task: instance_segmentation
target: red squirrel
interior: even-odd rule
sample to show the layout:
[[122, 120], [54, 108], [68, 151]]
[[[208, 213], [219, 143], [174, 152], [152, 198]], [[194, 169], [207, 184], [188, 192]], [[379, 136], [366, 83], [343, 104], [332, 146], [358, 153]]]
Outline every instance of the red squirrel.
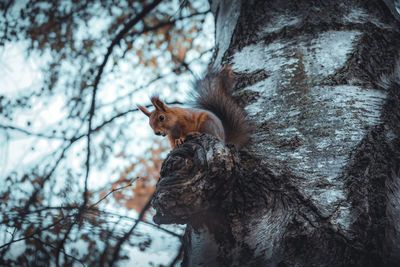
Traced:
[[170, 142], [173, 150], [177, 144], [178, 145], [183, 143], [187, 135], [191, 135], [205, 133], [213, 135], [222, 142], [234, 144], [238, 148], [243, 147], [249, 140], [251, 129], [243, 109], [238, 106], [233, 99], [230, 91], [234, 81], [234, 76], [230, 67], [225, 67], [220, 73], [212, 72], [208, 73], [204, 79], [196, 81], [194, 86], [197, 93], [195, 96], [195, 104], [193, 108], [168, 107], [158, 96], [152, 96], [151, 101], [155, 108], [155, 110], [151, 112], [142, 106], [138, 105], [138, 107], [143, 113], [149, 117], [149, 122], [156, 135], [168, 136]]

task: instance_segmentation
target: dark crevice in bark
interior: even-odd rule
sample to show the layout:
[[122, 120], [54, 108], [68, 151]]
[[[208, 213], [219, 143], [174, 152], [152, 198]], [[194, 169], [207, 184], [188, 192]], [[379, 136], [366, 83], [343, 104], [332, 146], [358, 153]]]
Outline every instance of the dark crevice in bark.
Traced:
[[[239, 50], [248, 45], [256, 43], [263, 39], [267, 44], [279, 39], [290, 40], [294, 36], [306, 34], [315, 35], [330, 30], [359, 30], [362, 32], [368, 32], [369, 28], [372, 23], [344, 23], [342, 20], [344, 15], [356, 8], [363, 8], [385, 23], [389, 24], [391, 29], [400, 29], [400, 23], [394, 20], [390, 11], [382, 1], [361, 1], [358, 3], [355, 1], [344, 1], [340, 4], [333, 1], [315, 1], [292, 1], [264, 1], [252, 1], [252, 5], [246, 1], [242, 1], [241, 12], [229, 49], [230, 53], [224, 55], [223, 61], [226, 62], [235, 50]], [[279, 12], [286, 15], [294, 17], [298, 16], [301, 21], [298, 25], [285, 26], [281, 30], [270, 33], [264, 37], [260, 36], [262, 29], [273, 15]]]
[[384, 107], [383, 116], [384, 121], [388, 128], [392, 131], [392, 135], [395, 136], [400, 137], [400, 62], [398, 62], [399, 69], [395, 70], [398, 72], [387, 76], [388, 77], [380, 77], [384, 80], [379, 84], [385, 88], [381, 88], [388, 91], [388, 95], [386, 103]]
[[[393, 71], [394, 64], [399, 52], [398, 45], [400, 41], [400, 32], [387, 29], [383, 29], [370, 22], [363, 24], [354, 23], [349, 24], [322, 22], [319, 24], [314, 24], [308, 21], [299, 26], [285, 26], [282, 30], [270, 34], [263, 39], [265, 46], [275, 41], [293, 43], [293, 47], [297, 44], [292, 41], [294, 36], [299, 36], [304, 35], [312, 38], [316, 33], [320, 34], [332, 30], [351, 31], [355, 30], [363, 33], [356, 48], [349, 58], [344, 67], [339, 70], [333, 75], [327, 78], [324, 83], [328, 85], [348, 84], [351, 78], [355, 78], [364, 84], [368, 82], [374, 84], [376, 83], [376, 78], [383, 74], [387, 74]], [[242, 43], [238, 48], [238, 50], [254, 42]], [[253, 42], [260, 41], [260, 37]], [[223, 60], [231, 59], [227, 57]]]
[[232, 51], [236, 49], [240, 49], [247, 45], [257, 42], [259, 39], [258, 32], [259, 34], [259, 28], [261, 24], [257, 22], [257, 17], [259, 17], [258, 21], [266, 18], [263, 16], [259, 16], [259, 14], [268, 14], [267, 9], [268, 7], [266, 3], [260, 3], [260, 1], [254, 1], [251, 5], [246, 1], [241, 1], [241, 13], [240, 15], [230, 43], [230, 46], [225, 53], [223, 57], [223, 62], [227, 61], [230, 55], [232, 55]]
[[[267, 71], [263, 70], [259, 70], [249, 73], [238, 73], [234, 76], [236, 80], [235, 87], [241, 89], [255, 84], [269, 77], [269, 75]], [[259, 94], [256, 92], [249, 91], [246, 91], [242, 92], [238, 95], [236, 97], [239, 102], [243, 102], [247, 104], [251, 103], [257, 99]]]
[[388, 143], [384, 126], [382, 125], [374, 128], [370, 132], [363, 140], [351, 157], [353, 163], [348, 166], [348, 174], [346, 178], [346, 187], [349, 191], [348, 200], [351, 204], [354, 221], [351, 225], [351, 230], [356, 237], [355, 242], [356, 246], [362, 248], [364, 253], [356, 260], [357, 264], [367, 266], [377, 266], [382, 264], [385, 266], [395, 266], [395, 262], [399, 262], [399, 258], [387, 257], [392, 251], [391, 244], [389, 244], [387, 239], [396, 238], [387, 236], [388, 227], [392, 224], [387, 213], [387, 196], [388, 192], [393, 186], [393, 172], [399, 172], [400, 162], [400, 143], [398, 139]]
[[324, 81], [324, 84], [329, 85], [334, 85], [349, 84], [350, 79], [356, 79], [356, 85], [367, 86], [372, 86], [376, 89], [380, 89], [376, 85], [382, 75], [392, 73], [399, 54], [400, 32], [386, 31], [381, 29], [370, 23], [368, 23], [363, 26], [363, 34], [352, 54], [349, 57], [344, 67], [339, 70]]
[[400, 29], [400, 21], [396, 20], [391, 12], [389, 8], [384, 2], [383, 0], [365, 0], [367, 1], [360, 0], [359, 2], [368, 13], [373, 14], [381, 20], [382, 22], [390, 24], [394, 24], [394, 28]]
[[385, 105], [383, 113], [383, 119], [385, 123], [374, 128], [366, 135], [358, 147], [351, 155], [351, 163], [347, 169], [346, 186], [349, 190], [349, 201], [352, 205], [352, 210], [355, 221], [352, 225], [352, 230], [357, 238], [357, 246], [362, 247], [365, 252], [364, 257], [359, 259], [359, 264], [363, 264], [366, 266], [377, 266], [383, 264], [386, 266], [396, 266], [400, 261], [399, 251], [396, 244], [398, 241], [398, 233], [395, 228], [396, 220], [393, 210], [389, 201], [392, 195], [399, 191], [400, 161], [400, 86], [396, 81], [391, 81], [383, 88], [389, 91], [388, 100]]
[[[350, 55], [345, 65], [333, 74], [323, 80], [322, 84], [332, 86], [350, 84], [378, 88], [376, 85], [380, 75], [391, 73], [396, 59], [399, 54], [398, 44], [400, 43], [400, 24], [398, 23], [398, 27], [390, 27], [384, 28], [371, 22], [363, 23], [345, 23], [341, 21], [341, 15], [345, 11], [351, 10], [352, 7], [342, 10], [338, 10], [335, 6], [328, 5], [330, 16], [320, 14], [324, 11], [313, 12], [311, 7], [309, 12], [302, 12], [305, 8], [303, 3], [296, 5], [297, 10], [290, 9], [289, 14], [299, 15], [303, 16], [300, 24], [285, 26], [281, 30], [270, 33], [264, 37], [260, 35], [261, 27], [266, 23], [260, 23], [254, 14], [255, 10], [260, 13], [260, 17], [265, 18], [261, 14], [265, 13], [269, 14], [274, 8], [265, 3], [260, 7], [260, 3], [255, 3], [257, 8], [253, 7], [244, 1], [242, 4], [242, 11], [230, 47], [226, 52], [223, 58], [223, 62], [229, 62], [232, 58], [234, 51], [240, 50], [245, 46], [263, 41], [265, 45], [278, 41], [284, 43], [291, 43], [295, 47], [297, 43], [293, 42], [293, 37], [302, 36], [314, 38], [316, 34], [320, 34], [329, 31], [358, 31], [362, 33], [361, 37], [354, 52]], [[376, 1], [368, 1], [372, 3], [361, 5], [367, 10], [373, 10], [373, 14], [389, 24], [394, 22], [390, 19], [391, 13], [383, 3], [376, 3]], [[254, 73], [254, 75], [248, 74], [245, 78], [241, 79], [238, 88], [246, 87], [259, 81], [260, 73]], [[268, 72], [263, 75], [268, 77]]]

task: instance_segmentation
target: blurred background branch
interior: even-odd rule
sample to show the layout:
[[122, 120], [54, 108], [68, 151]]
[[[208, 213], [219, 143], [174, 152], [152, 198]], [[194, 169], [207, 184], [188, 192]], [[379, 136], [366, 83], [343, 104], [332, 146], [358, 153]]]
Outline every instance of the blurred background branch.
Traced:
[[25, 1], [5, 1], [0, 3], [0, 75], [3, 82], [0, 88], [0, 233], [0, 265], [11, 265], [114, 265], [124, 261], [136, 266], [153, 266], [171, 262], [171, 266], [180, 263], [183, 226], [159, 226], [150, 222], [153, 212], [150, 203], [163, 159], [170, 148], [167, 143], [153, 135], [146, 119], [137, 110], [136, 103], [151, 108], [149, 96], [159, 94], [169, 105], [184, 104], [194, 76], [202, 76], [212, 55], [214, 44], [214, 25], [207, 1], [160, 1], [115, 1], [109, 0], [87, 1], [68, 1], [29, 0]]

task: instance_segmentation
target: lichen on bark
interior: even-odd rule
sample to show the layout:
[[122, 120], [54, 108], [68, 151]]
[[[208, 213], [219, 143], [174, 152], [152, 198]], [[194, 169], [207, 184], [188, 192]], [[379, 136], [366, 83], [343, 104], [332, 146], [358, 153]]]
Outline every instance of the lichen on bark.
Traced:
[[223, 9], [228, 1], [212, 1], [219, 32], [229, 20], [231, 37], [217, 32], [216, 64], [230, 64], [237, 77], [234, 95], [240, 105], [245, 107], [255, 127], [250, 144], [242, 151], [224, 145], [207, 135], [195, 136], [170, 153], [163, 165], [153, 204], [157, 212], [155, 220], [160, 223], [184, 223], [188, 225], [184, 239], [185, 250], [184, 266], [400, 266], [400, 258], [400, 101], [400, 24], [382, 0], [312, 1], [244, 1], [234, 1], [235, 9]]

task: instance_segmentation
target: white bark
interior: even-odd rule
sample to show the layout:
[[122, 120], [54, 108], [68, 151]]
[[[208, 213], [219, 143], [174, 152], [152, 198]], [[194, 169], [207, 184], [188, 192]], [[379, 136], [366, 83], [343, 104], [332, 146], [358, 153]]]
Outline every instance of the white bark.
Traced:
[[[216, 54], [213, 67], [228, 64], [238, 76], [234, 94], [244, 106], [255, 129], [246, 151], [240, 153], [220, 146], [207, 137], [194, 138], [182, 152], [172, 155], [160, 181], [189, 181], [185, 186], [175, 190], [160, 186], [156, 195], [160, 221], [188, 223], [185, 241], [185, 266], [398, 266], [400, 262], [400, 66], [400, 24], [381, 0], [350, 0], [345, 2], [329, 1], [213, 1], [212, 9], [216, 17]], [[200, 162], [202, 167], [200, 172], [188, 173], [188, 167], [175, 170], [186, 154], [190, 162]]]

